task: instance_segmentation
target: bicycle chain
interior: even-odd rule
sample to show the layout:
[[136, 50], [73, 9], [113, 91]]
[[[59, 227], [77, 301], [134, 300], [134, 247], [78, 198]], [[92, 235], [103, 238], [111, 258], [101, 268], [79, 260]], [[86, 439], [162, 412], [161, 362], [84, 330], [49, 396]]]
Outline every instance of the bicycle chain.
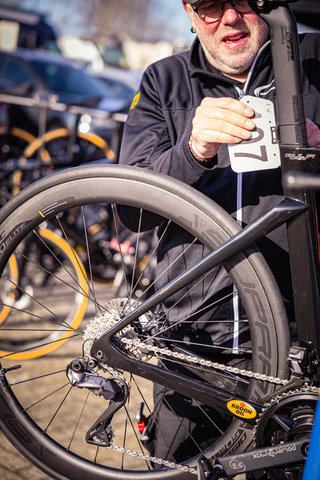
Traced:
[[[181, 360], [194, 363], [211, 368], [226, 372], [280, 385], [285, 385], [290, 381], [271, 376], [265, 375], [215, 362], [202, 358], [173, 351], [168, 348], [149, 344], [143, 342], [137, 338], [133, 328], [129, 326], [123, 331], [123, 335], [120, 331], [114, 338], [118, 348], [123, 348], [126, 352], [138, 357], [147, 353], [161, 354]], [[111, 328], [120, 320], [119, 309], [120, 305], [123, 305], [125, 299], [114, 299], [105, 306], [106, 310], [106, 314], [101, 314], [96, 317], [89, 323], [83, 336], [84, 340], [84, 353], [89, 356], [94, 339], [98, 338]], [[159, 464], [167, 467], [194, 474], [198, 473], [196, 468], [167, 461], [163, 459], [144, 454], [114, 445], [109, 445], [108, 448], [123, 454], [127, 454], [131, 456], [138, 457], [143, 460]], [[114, 376], [121, 376], [125, 381], [121, 371], [105, 364], [101, 363], [100, 367]]]
[[155, 457], [127, 449], [123, 447], [115, 446], [110, 444], [107, 448], [118, 452], [123, 454], [124, 453], [134, 457], [139, 457], [140, 459], [163, 465], [170, 468], [174, 468], [185, 472], [187, 472], [198, 475], [197, 469], [189, 466], [185, 465], [178, 464], [174, 462], [170, 462], [160, 458]]
[[[286, 385], [291, 380], [284, 380], [277, 377], [257, 373], [247, 370], [222, 364], [205, 359], [190, 355], [186, 355], [182, 353], [174, 352], [167, 348], [164, 348], [153, 345], [147, 344], [137, 339], [121, 338], [121, 342], [127, 345], [131, 345], [135, 347], [135, 350], [128, 349], [134, 354], [141, 353], [146, 349], [150, 352], [156, 353], [160, 353], [167, 356], [194, 363], [198, 363], [199, 365], [208, 367], [234, 374], [256, 379], [257, 380], [265, 381], [279, 385]], [[142, 350], [137, 350], [137, 348], [142, 348]]]
[[[116, 346], [121, 348], [121, 344], [124, 344], [126, 350], [136, 356], [146, 353], [145, 350], [156, 354], [160, 353], [169, 357], [173, 357], [185, 361], [191, 362], [214, 369], [254, 379], [285, 386], [291, 380], [286, 380], [276, 377], [258, 373], [243, 369], [238, 368], [190, 355], [186, 355], [182, 353], [174, 352], [168, 348], [158, 346], [143, 342], [136, 337], [134, 330], [130, 325], [125, 328], [114, 337], [116, 341]], [[92, 320], [88, 325], [84, 334], [85, 354], [89, 357], [94, 338], [98, 338], [115, 325], [120, 319], [119, 310], [128, 299], [115, 299], [105, 304], [106, 313], [100, 315]], [[115, 376], [116, 372], [112, 367], [105, 365], [100, 365]], [[147, 312], [147, 317], [152, 318], [151, 312]], [[153, 340], [151, 336], [149, 340]]]

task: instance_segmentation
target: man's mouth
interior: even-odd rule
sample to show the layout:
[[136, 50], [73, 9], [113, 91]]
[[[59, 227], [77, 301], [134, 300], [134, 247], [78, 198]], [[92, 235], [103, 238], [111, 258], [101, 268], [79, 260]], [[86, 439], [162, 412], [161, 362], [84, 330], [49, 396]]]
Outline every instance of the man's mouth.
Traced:
[[226, 43], [233, 43], [241, 40], [247, 36], [247, 33], [241, 33], [237, 35], [228, 36], [224, 37], [222, 41]]

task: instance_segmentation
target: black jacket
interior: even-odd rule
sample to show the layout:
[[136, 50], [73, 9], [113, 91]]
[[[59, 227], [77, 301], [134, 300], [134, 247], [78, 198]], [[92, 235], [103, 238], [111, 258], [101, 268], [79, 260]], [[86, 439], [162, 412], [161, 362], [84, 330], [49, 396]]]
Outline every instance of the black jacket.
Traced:
[[[221, 74], [207, 63], [200, 43], [197, 39], [189, 52], [184, 52], [162, 60], [148, 67], [142, 79], [137, 103], [131, 108], [125, 128], [120, 163], [138, 166], [166, 174], [192, 186], [210, 197], [237, 219], [240, 210], [243, 227], [279, 202], [282, 195], [279, 169], [238, 174], [231, 171], [227, 145], [220, 146], [214, 168], [205, 168], [194, 159], [189, 150], [188, 143], [195, 111], [204, 97], [230, 97], [238, 99], [247, 94], [275, 101], [275, 86], [269, 44], [263, 46], [244, 85]], [[300, 37], [300, 50], [302, 62], [304, 98], [307, 117], [320, 126], [320, 34], [307, 34]], [[258, 244], [276, 277], [291, 316], [291, 288], [285, 227], [280, 227]], [[224, 283], [223, 275], [221, 271], [216, 279], [207, 279], [205, 288], [193, 291], [175, 311], [169, 317], [174, 321], [199, 310], [202, 304], [208, 302], [216, 288]], [[175, 226], [167, 234], [160, 251], [158, 270], [163, 271], [165, 267], [180, 251], [184, 242], [179, 227]], [[159, 287], [174, 276], [184, 270], [203, 254], [200, 245], [194, 245], [187, 258], [183, 257], [175, 267], [174, 273], [159, 282]], [[208, 334], [208, 328], [213, 339], [221, 344], [230, 345], [232, 333], [221, 326], [213, 330], [207, 325], [204, 329]], [[135, 229], [134, 218], [128, 210], [122, 210], [122, 218], [130, 229]], [[216, 313], [211, 311], [195, 317], [194, 331], [200, 328], [198, 321], [211, 318]]]

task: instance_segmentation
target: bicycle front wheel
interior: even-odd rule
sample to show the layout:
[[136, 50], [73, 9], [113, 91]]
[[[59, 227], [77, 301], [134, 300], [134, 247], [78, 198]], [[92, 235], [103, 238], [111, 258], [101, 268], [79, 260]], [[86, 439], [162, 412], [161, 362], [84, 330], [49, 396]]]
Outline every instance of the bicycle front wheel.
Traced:
[[[45, 358], [24, 360], [19, 369], [10, 369], [17, 366], [17, 361], [9, 355], [2, 357], [0, 397], [0, 425], [5, 434], [26, 457], [41, 469], [56, 479], [115, 480], [125, 475], [128, 479], [171, 478], [182, 480], [194, 476], [180, 464], [184, 462], [194, 468], [199, 454], [209, 457], [242, 451], [249, 447], [253, 439], [252, 427], [248, 427], [241, 420], [233, 419], [225, 429], [221, 429], [203, 405], [200, 409], [199, 423], [208, 425], [218, 433], [210, 446], [200, 446], [192, 458], [173, 459], [176, 468], [153, 469], [159, 458], [152, 464], [134, 423], [137, 407], [142, 400], [152, 421], [153, 404], [152, 389], [158, 385], [125, 372], [121, 373], [130, 387], [130, 396], [127, 402], [112, 418], [112, 427], [115, 433], [112, 444], [119, 452], [85, 442], [86, 433], [107, 407], [107, 402], [85, 390], [71, 386], [66, 377], [65, 370], [69, 362], [83, 355], [82, 334], [88, 340], [91, 334], [88, 325], [101, 334], [101, 317], [105, 311], [115, 311], [123, 302], [113, 298], [113, 291], [105, 284], [99, 284], [100, 291], [91, 283], [88, 296], [93, 309], [91, 316], [84, 319], [79, 329], [57, 355], [48, 354]], [[202, 242], [204, 255], [238, 232], [240, 227], [225, 211], [194, 189], [172, 179], [136, 168], [111, 165], [81, 167], [48, 177], [28, 187], [10, 201], [0, 212], [4, 242], [0, 257], [0, 269], [4, 270], [12, 254], [43, 221], [54, 217], [56, 222], [72, 209], [92, 204], [123, 205], [138, 207], [141, 216], [145, 210], [161, 216], [164, 231], [175, 221], [194, 242]], [[222, 266], [231, 278], [221, 291], [216, 291], [214, 305], [207, 307], [218, 310], [235, 295], [239, 295], [245, 314], [238, 321], [240, 329], [249, 326], [251, 337], [250, 347], [238, 351], [239, 355], [245, 355], [250, 358], [253, 371], [283, 378], [287, 375], [286, 357], [289, 344], [288, 325], [280, 293], [272, 275], [262, 256], [254, 246], [233, 257]], [[258, 400], [274, 390], [275, 385], [251, 379], [245, 388], [245, 398]], [[145, 361], [157, 361], [166, 368], [167, 360], [160, 357], [144, 356]], [[127, 283], [127, 297], [133, 300], [131, 289], [139, 288], [138, 282]], [[52, 306], [41, 314], [48, 318], [53, 310]], [[183, 347], [194, 349], [194, 344], [188, 345], [184, 335]], [[224, 318], [224, 322], [234, 325], [234, 319]], [[189, 320], [185, 318], [183, 322], [188, 332]], [[215, 348], [210, 338], [207, 348]], [[192, 375], [198, 375], [193, 364]], [[117, 239], [121, 256], [121, 240]], [[139, 248], [135, 248], [135, 255], [139, 255]], [[179, 305], [176, 296], [173, 304]], [[192, 431], [189, 440], [194, 440]], [[82, 226], [86, 230], [85, 219]], [[78, 288], [79, 295], [84, 293]], [[136, 452], [134, 456], [126, 454]]]

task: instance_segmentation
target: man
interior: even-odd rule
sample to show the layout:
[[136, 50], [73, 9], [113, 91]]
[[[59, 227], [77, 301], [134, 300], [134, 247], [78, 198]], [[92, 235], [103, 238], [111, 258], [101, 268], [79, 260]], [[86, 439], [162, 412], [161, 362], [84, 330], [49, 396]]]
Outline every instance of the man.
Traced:
[[[268, 26], [250, 8], [246, 0], [215, 2], [188, 0], [182, 3], [191, 21], [192, 29], [198, 35], [190, 51], [167, 58], [151, 66], [146, 70], [137, 96], [130, 111], [125, 129], [121, 155], [121, 163], [138, 166], [166, 174], [193, 186], [214, 200], [245, 226], [278, 202], [282, 195], [279, 169], [241, 174], [237, 174], [231, 170], [227, 146], [250, 138], [255, 126], [252, 109], [238, 100], [246, 94], [275, 101], [275, 89], [268, 35]], [[211, 409], [208, 413], [218, 425], [216, 430], [197, 417], [189, 400], [159, 387], [155, 391], [155, 418], [152, 444], [149, 449], [153, 455], [178, 462], [197, 454], [196, 443], [205, 448], [225, 426], [224, 419]], [[320, 147], [320, 75], [315, 72], [320, 70], [319, 35], [306, 35], [299, 41], [304, 71], [303, 84], [307, 117], [307, 135], [311, 147]], [[285, 227], [281, 227], [258, 244], [276, 277], [291, 317], [291, 289]], [[215, 292], [209, 281], [202, 290], [194, 289], [176, 314], [175, 320], [187, 316], [188, 312], [201, 312], [201, 305]], [[162, 272], [179, 240], [180, 231], [173, 226], [164, 241], [158, 268]], [[233, 333], [225, 333], [222, 325], [219, 337], [223, 347], [231, 349], [233, 342], [240, 342]], [[187, 252], [188, 259], [198, 259], [200, 246], [195, 243]], [[184, 257], [175, 263], [175, 275], [183, 271], [188, 261]], [[194, 314], [195, 324], [198, 319], [206, 321], [212, 312]], [[177, 411], [186, 422], [175, 422], [171, 411]], [[123, 211], [127, 226], [135, 229], [134, 221]], [[164, 394], [170, 401], [171, 412], [163, 400]], [[166, 432], [165, 439], [159, 432]]]

